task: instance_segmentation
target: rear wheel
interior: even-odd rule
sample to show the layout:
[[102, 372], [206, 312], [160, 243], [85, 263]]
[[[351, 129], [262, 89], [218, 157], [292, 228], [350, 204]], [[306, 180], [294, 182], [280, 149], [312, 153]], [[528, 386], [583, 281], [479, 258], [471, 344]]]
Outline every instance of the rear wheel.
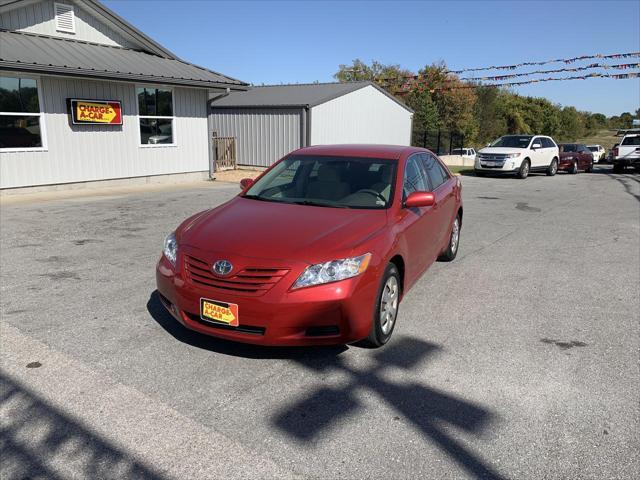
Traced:
[[517, 173], [517, 177], [520, 179], [525, 179], [528, 177], [530, 170], [530, 161], [526, 158], [521, 164], [521, 165]]
[[558, 167], [558, 163], [557, 159], [554, 158], [548, 168], [546, 174], [549, 176], [553, 176], [557, 173]]
[[623, 173], [624, 171], [624, 166], [618, 163], [615, 163], [613, 167], [613, 172], [616, 173]]
[[586, 173], [592, 173], [594, 165], [592, 162], [585, 170]]
[[376, 306], [374, 310], [374, 316], [371, 329], [369, 335], [364, 343], [372, 347], [380, 347], [388, 342], [393, 332], [397, 317], [401, 293], [400, 280], [398, 269], [393, 263], [389, 263], [385, 269], [376, 299]]
[[451, 233], [448, 246], [446, 250], [440, 255], [439, 260], [448, 262], [454, 260], [457, 254], [459, 243], [461, 224], [460, 216], [458, 215], [455, 219], [451, 229]]

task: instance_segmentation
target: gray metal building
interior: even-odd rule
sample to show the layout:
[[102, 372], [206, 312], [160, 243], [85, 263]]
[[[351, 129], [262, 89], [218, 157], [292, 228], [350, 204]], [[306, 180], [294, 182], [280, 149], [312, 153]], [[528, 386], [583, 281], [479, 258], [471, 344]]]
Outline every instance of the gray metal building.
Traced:
[[208, 113], [209, 99], [229, 91], [246, 90], [246, 83], [182, 60], [95, 0], [0, 0], [0, 189], [167, 175], [200, 178], [208, 176], [213, 159]]
[[[213, 100], [211, 112], [212, 133], [229, 141], [233, 149], [238, 165], [266, 167], [293, 150], [309, 145], [351, 143], [365, 143], [410, 145], [413, 110], [371, 82], [303, 84], [254, 87], [248, 91], [232, 93]], [[222, 160], [222, 154], [218, 152], [218, 161]]]

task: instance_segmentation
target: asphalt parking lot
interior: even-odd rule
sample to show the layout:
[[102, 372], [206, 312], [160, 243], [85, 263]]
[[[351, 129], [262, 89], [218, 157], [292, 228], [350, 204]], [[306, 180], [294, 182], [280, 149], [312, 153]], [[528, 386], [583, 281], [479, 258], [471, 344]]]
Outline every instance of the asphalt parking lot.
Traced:
[[531, 175], [527, 180], [463, 177], [465, 212], [459, 255], [455, 262], [434, 264], [403, 301], [393, 339], [381, 350], [348, 347], [313, 349], [268, 349], [229, 343], [193, 333], [176, 324], [160, 305], [154, 291], [154, 269], [164, 236], [190, 214], [227, 200], [238, 192], [237, 185], [219, 183], [203, 188], [4, 205], [0, 215], [1, 331], [2, 368], [0, 398], [2, 479], [16, 478], [441, 478], [638, 478], [640, 474], [640, 374], [638, 369], [640, 297], [640, 174], [614, 175], [602, 165], [592, 174]]

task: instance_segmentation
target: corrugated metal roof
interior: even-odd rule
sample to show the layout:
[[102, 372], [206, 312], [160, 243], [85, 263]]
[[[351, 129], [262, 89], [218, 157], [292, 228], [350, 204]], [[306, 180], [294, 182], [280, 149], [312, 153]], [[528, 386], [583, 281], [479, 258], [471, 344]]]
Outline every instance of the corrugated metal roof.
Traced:
[[216, 108], [221, 107], [291, 107], [295, 106], [304, 107], [312, 107], [368, 86], [372, 86], [408, 110], [412, 112], [410, 108], [372, 82], [365, 81], [361, 82], [299, 84], [277, 85], [253, 87], [247, 91], [233, 93], [213, 102], [212, 106]]
[[91, 77], [204, 87], [238, 87], [242, 89], [248, 84], [241, 81], [221, 74], [180, 60], [170, 59], [135, 50], [68, 39], [10, 31], [0, 31], [0, 68], [23, 71], [40, 72], [86, 77]]

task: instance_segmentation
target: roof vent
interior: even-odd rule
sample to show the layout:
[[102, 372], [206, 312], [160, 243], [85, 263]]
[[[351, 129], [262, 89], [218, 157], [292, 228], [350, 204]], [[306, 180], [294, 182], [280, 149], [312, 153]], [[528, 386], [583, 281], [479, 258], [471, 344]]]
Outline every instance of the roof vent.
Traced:
[[75, 26], [74, 9], [73, 5], [66, 4], [60, 3], [54, 3], [55, 20], [56, 24], [56, 30], [59, 31], [71, 33], [75, 33]]

